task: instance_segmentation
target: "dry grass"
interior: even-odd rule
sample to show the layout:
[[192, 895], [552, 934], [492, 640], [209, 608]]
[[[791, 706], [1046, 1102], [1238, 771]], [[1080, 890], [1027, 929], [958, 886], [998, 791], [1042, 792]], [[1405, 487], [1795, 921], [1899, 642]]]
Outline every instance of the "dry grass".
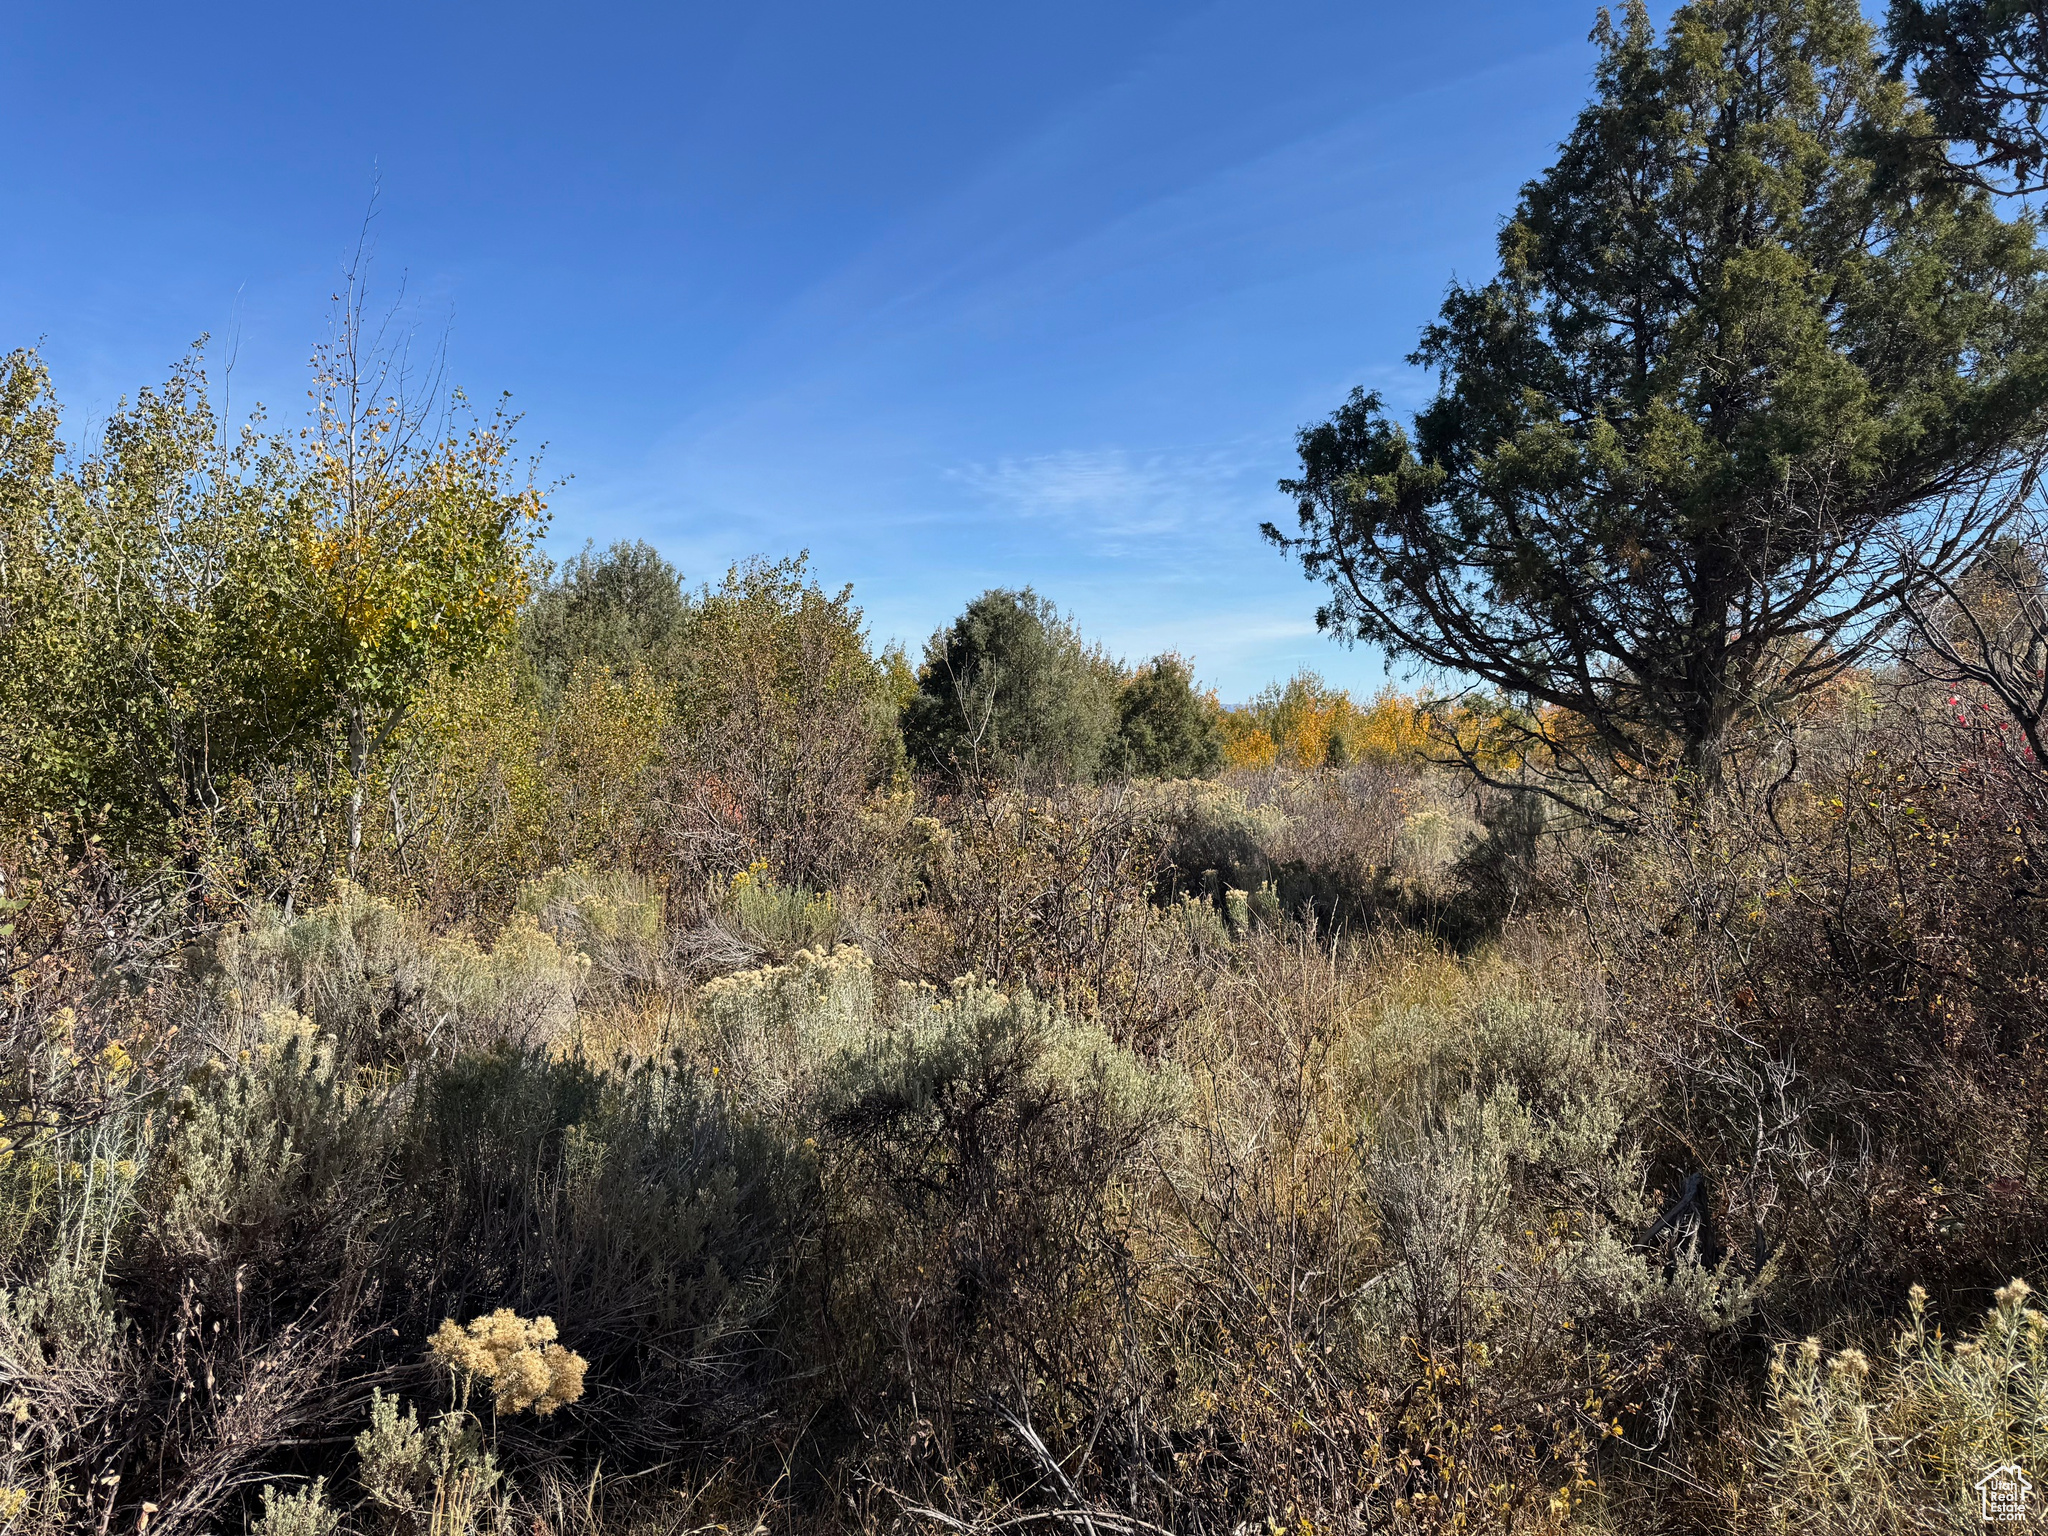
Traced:
[[[270, 1532], [823, 1530], [1136, 1532], [1949, 1529], [1977, 1458], [2040, 1455], [2039, 1313], [1989, 1290], [2039, 1261], [2036, 1096], [2035, 919], [2012, 900], [2036, 827], [2030, 786], [1956, 774], [1956, 742], [1892, 730], [1880, 796], [1867, 734], [1770, 802], [1713, 824], [1649, 805], [1631, 842], [1529, 829], [1428, 771], [1377, 763], [1178, 785], [872, 801], [858, 875], [811, 890], [762, 863], [679, 887], [621, 864], [557, 869], [509, 889], [496, 924], [466, 928], [353, 887], [289, 918], [263, 913], [180, 953], [157, 938], [167, 909], [90, 872], [50, 873], [17, 919], [1, 1185], [0, 1403], [15, 1415], [0, 1504], [21, 1530], [164, 1528], [246, 1519]], [[467, 1405], [428, 1344], [451, 1320], [546, 1317], [586, 1372], [546, 1418]], [[1953, 1345], [1896, 1312], [1910, 1279], [1983, 1327]], [[1966, 1010], [1948, 987], [1903, 985], [1914, 967], [1968, 978]]]

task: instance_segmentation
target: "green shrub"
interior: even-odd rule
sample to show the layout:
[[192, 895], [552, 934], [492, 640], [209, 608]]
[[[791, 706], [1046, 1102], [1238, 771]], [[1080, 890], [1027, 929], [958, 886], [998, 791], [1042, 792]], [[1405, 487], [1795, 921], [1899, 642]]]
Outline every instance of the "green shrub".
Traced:
[[1294, 933], [1258, 930], [1245, 945], [1242, 971], [1217, 1001], [1216, 1035], [1185, 1035], [1200, 1111], [1186, 1122], [1169, 1176], [1176, 1217], [1153, 1244], [1178, 1258], [1169, 1294], [1177, 1310], [1161, 1337], [1182, 1386], [1173, 1421], [1181, 1434], [1236, 1448], [1178, 1486], [1184, 1520], [1255, 1495], [1316, 1524], [1451, 1530], [1563, 1526], [1609, 1464], [1618, 1430], [1642, 1445], [1662, 1443], [1658, 1420], [1708, 1339], [1742, 1315], [1742, 1296], [1688, 1257], [1637, 1245], [1651, 1217], [1637, 1117], [1649, 1091], [1570, 1008], [1528, 995], [1498, 961], [1473, 969], [1392, 944], [1359, 965]]
[[887, 1416], [877, 1454], [911, 1456], [902, 1470], [916, 1475], [918, 1437], [934, 1435], [966, 1476], [1025, 1490], [1044, 1477], [1043, 1463], [991, 1431], [1006, 1421], [1037, 1424], [1040, 1436], [1080, 1438], [1090, 1405], [1121, 1400], [1134, 1390], [1131, 1326], [1135, 1257], [1119, 1203], [1146, 1147], [1171, 1117], [1178, 1098], [1171, 1079], [1045, 1003], [971, 984], [945, 996], [926, 986], [897, 994], [893, 1027], [839, 1054], [826, 1070], [818, 1098], [818, 1119], [828, 1155], [839, 1266], [830, 1277], [831, 1307], [859, 1414]]
[[695, 1001], [703, 1054], [728, 1087], [755, 1108], [783, 1116], [798, 1112], [815, 1091], [819, 1071], [838, 1053], [864, 1045], [878, 1030], [872, 962], [861, 948], [842, 945], [829, 953], [800, 950], [790, 964], [740, 972], [712, 981], [700, 990]]
[[600, 1071], [587, 1063], [505, 1050], [459, 1058], [423, 1080], [406, 1129], [399, 1173], [409, 1194], [408, 1240], [396, 1254], [393, 1284], [420, 1299], [414, 1315], [419, 1328], [501, 1307], [552, 1317], [590, 1363], [591, 1395], [560, 1417], [601, 1446], [612, 1465], [659, 1456], [676, 1436], [718, 1435], [755, 1412], [781, 1369], [772, 1352], [777, 1306], [807, 1245], [815, 1204], [815, 1168], [807, 1152], [726, 1101], [693, 1066], [679, 1062]]
[[358, 1463], [357, 1480], [372, 1505], [395, 1516], [410, 1515], [419, 1508], [427, 1492], [428, 1438], [419, 1427], [417, 1411], [408, 1406], [400, 1416], [400, 1400], [373, 1387], [370, 1426], [357, 1435], [353, 1444]]
[[841, 929], [840, 913], [833, 895], [777, 882], [765, 865], [757, 865], [734, 876], [722, 894], [721, 909], [743, 937], [776, 955], [786, 956], [801, 950], [818, 949], [830, 943]]
[[122, 1420], [138, 1399], [138, 1363], [123, 1313], [119, 1271], [138, 1209], [134, 1155], [142, 1150], [140, 1115], [109, 1120], [89, 1130], [68, 1133], [62, 1128], [6, 1159], [0, 1174], [15, 1205], [34, 1209], [33, 1237], [10, 1254], [0, 1295], [0, 1366], [4, 1366], [12, 1424], [0, 1457], [0, 1485], [24, 1494], [23, 1507], [38, 1519], [28, 1528], [57, 1528], [63, 1506], [81, 1493], [72, 1469], [82, 1450], [107, 1455], [119, 1442]]
[[328, 1506], [325, 1495], [325, 1479], [317, 1479], [297, 1492], [279, 1492], [267, 1483], [262, 1490], [262, 1514], [252, 1528], [257, 1536], [332, 1536], [340, 1526], [341, 1514]]
[[1285, 831], [1287, 815], [1276, 803], [1252, 804], [1243, 786], [1226, 782], [1164, 785], [1159, 791], [1163, 817], [1171, 835], [1165, 852], [1177, 884], [1184, 890], [1207, 893], [1226, 888], [1252, 890], [1271, 875], [1274, 860], [1267, 850], [1277, 844]]
[[1453, 877], [1457, 857], [1481, 829], [1412, 769], [1369, 763], [1326, 774], [1277, 769], [1239, 770], [1226, 783], [1166, 786], [1155, 792], [1172, 833], [1166, 851], [1173, 887], [1219, 897], [1222, 892], [1270, 890], [1282, 917], [1315, 924], [1321, 932], [1355, 932], [1390, 919], [1438, 930], [1458, 883]]
[[356, 1090], [338, 1070], [334, 1042], [296, 1014], [273, 1014], [233, 1061], [203, 1060], [179, 1094], [176, 1120], [152, 1172], [153, 1242], [165, 1256], [214, 1268], [278, 1256], [273, 1245], [290, 1243], [298, 1261], [339, 1258], [325, 1240], [343, 1241], [355, 1208], [376, 1188], [375, 1175], [386, 1153], [381, 1097]]
[[623, 870], [596, 870], [582, 866], [554, 871], [520, 890], [517, 909], [532, 915], [543, 929], [585, 955], [615, 957], [606, 968], [621, 971], [637, 981], [657, 982], [656, 961], [665, 941], [662, 892], [652, 881]]
[[663, 894], [651, 880], [622, 871], [598, 871], [579, 867], [555, 872], [522, 888], [517, 903], [582, 971], [575, 995], [577, 1016], [573, 1032], [577, 1049], [585, 1049], [604, 1021], [670, 1013], [673, 993], [681, 986], [683, 969], [667, 926]]
[[1077, 1014], [1114, 1017], [1132, 980], [1133, 942], [1149, 928], [1166, 831], [1157, 792], [1121, 785], [1098, 791], [1069, 788], [1046, 794], [1007, 791], [951, 802], [941, 835], [926, 837], [921, 899], [895, 927], [896, 952], [905, 969], [935, 983], [969, 976], [1054, 999]]
[[370, 1425], [352, 1442], [357, 1459], [357, 1482], [365, 1497], [357, 1519], [399, 1531], [468, 1531], [489, 1519], [502, 1526], [513, 1494], [473, 1414], [456, 1408], [440, 1414], [426, 1430], [420, 1428], [416, 1410], [408, 1405], [401, 1416], [399, 1399], [373, 1388]]

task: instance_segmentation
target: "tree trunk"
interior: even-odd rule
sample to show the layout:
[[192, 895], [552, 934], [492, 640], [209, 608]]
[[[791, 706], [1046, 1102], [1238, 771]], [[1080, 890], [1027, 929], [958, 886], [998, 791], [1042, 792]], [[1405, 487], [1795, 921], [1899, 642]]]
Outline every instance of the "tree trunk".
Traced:
[[348, 763], [351, 779], [349, 794], [347, 873], [352, 882], [357, 878], [362, 834], [362, 813], [370, 740], [363, 708], [353, 704], [349, 710], [347, 726], [347, 743]]
[[1701, 804], [1709, 803], [1721, 797], [1725, 787], [1723, 742], [1725, 733], [1721, 730], [1712, 730], [1699, 740], [1687, 744], [1684, 765], [1689, 782], [1688, 797]]

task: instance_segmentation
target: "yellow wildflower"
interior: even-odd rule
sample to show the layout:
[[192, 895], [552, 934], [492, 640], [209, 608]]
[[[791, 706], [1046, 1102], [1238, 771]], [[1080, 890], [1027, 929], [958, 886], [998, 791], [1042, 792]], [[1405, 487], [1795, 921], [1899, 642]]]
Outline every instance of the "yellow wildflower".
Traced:
[[496, 1412], [515, 1413], [530, 1408], [542, 1417], [582, 1397], [587, 1361], [558, 1343], [556, 1325], [546, 1316], [526, 1321], [509, 1309], [503, 1307], [464, 1326], [446, 1318], [430, 1342], [432, 1354], [451, 1370], [492, 1383]]

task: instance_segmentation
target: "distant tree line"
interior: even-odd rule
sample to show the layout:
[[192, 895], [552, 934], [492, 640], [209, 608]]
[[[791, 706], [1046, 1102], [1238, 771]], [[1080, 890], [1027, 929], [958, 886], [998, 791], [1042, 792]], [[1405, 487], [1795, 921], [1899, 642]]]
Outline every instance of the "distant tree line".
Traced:
[[[1191, 665], [1173, 653], [1130, 667], [1089, 641], [1052, 602], [1027, 588], [985, 591], [929, 640], [917, 667], [897, 648], [869, 660], [860, 687], [901, 730], [902, 767], [935, 775], [1038, 784], [1092, 782], [1109, 777], [1195, 777], [1215, 772], [1223, 760], [1218, 704], [1195, 686]], [[776, 589], [769, 606], [783, 612], [817, 607], [817, 621], [836, 630], [847, 656], [868, 653], [849, 589], [829, 600], [805, 584], [803, 559], [742, 567], [725, 588], [689, 594], [677, 572], [644, 542], [621, 542], [604, 551], [584, 550], [537, 593], [521, 624], [521, 644], [542, 690], [558, 696], [577, 665], [600, 664], [621, 675], [644, 665], [692, 698], [709, 697], [730, 660], [706, 642], [706, 620], [744, 588]]]
[[312, 418], [297, 433], [223, 421], [198, 355], [115, 411], [95, 441], [69, 441], [47, 368], [28, 350], [0, 359], [0, 830], [50, 839], [134, 871], [171, 872], [196, 909], [257, 895], [288, 908], [343, 876], [458, 908], [501, 911], [521, 882], [548, 868], [615, 857], [685, 876], [684, 887], [761, 862], [826, 886], [852, 866], [870, 805], [923, 778], [940, 790], [1206, 776], [1223, 765], [1223, 711], [1177, 655], [1120, 663], [1030, 588], [984, 592], [929, 640], [920, 659], [872, 645], [850, 588], [824, 589], [803, 558], [748, 561], [695, 590], [646, 543], [583, 550], [553, 569], [542, 553], [546, 496], [513, 442], [514, 418], [412, 388], [398, 360], [365, 350], [359, 292], [352, 288], [316, 361]]

